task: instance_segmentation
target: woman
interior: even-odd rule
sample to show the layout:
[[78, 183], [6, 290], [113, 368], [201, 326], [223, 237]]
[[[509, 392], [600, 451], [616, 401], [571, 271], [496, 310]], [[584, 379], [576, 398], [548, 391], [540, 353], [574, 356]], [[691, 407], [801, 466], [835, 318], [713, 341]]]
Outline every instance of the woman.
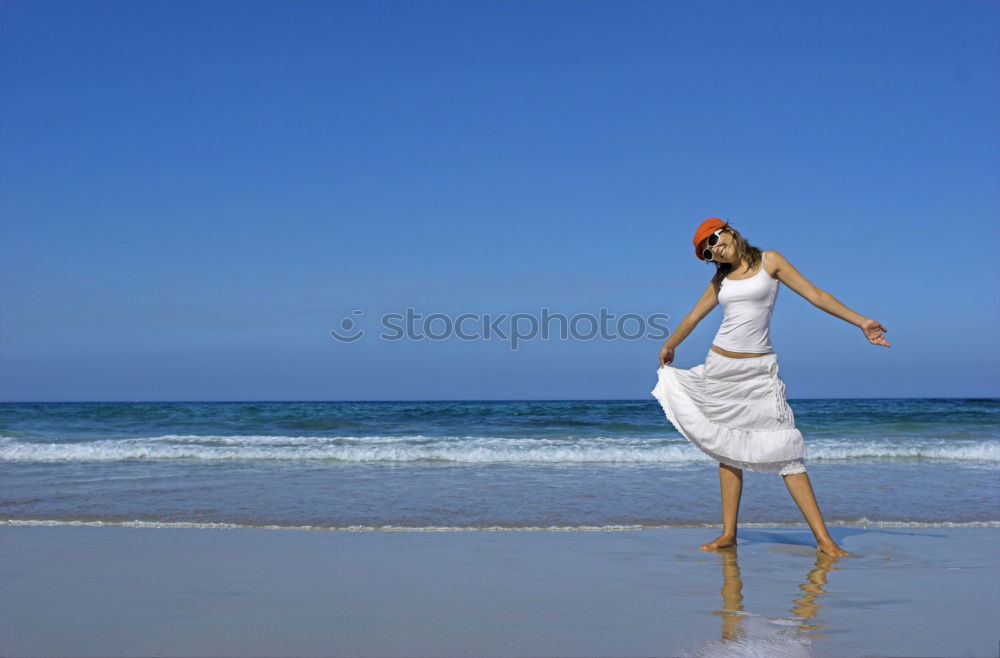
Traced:
[[[695, 256], [716, 266], [715, 274], [700, 300], [664, 344], [659, 355], [658, 383], [651, 393], [659, 400], [668, 419], [683, 436], [719, 462], [723, 517], [722, 535], [700, 547], [706, 551], [736, 545], [737, 520], [744, 470], [781, 473], [789, 491], [816, 537], [818, 552], [836, 556], [850, 555], [829, 536], [804, 467], [804, 442], [794, 420], [769, 337], [770, 321], [780, 281], [817, 307], [860, 328], [869, 343], [890, 347], [882, 333], [888, 330], [878, 322], [855, 313], [826, 292], [817, 289], [775, 251], [764, 252], [752, 246], [728, 223], [714, 217], [703, 222], [694, 234]], [[704, 363], [687, 370], [671, 367], [675, 349], [719, 302], [725, 315]]]

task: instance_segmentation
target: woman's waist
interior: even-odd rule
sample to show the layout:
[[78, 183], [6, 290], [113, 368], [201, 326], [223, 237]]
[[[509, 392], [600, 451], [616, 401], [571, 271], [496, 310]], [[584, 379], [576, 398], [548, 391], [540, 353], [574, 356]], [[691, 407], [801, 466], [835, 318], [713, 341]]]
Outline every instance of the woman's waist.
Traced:
[[769, 323], [756, 324], [752, 323], [721, 325], [712, 341], [712, 349], [720, 354], [734, 358], [740, 358], [762, 356], [772, 352], [772, 344], [770, 338], [770, 328]]
[[763, 352], [759, 353], [753, 353], [739, 352], [727, 350], [712, 343], [710, 350], [718, 354], [731, 358], [757, 358], [769, 355], [775, 353], [772, 351]]

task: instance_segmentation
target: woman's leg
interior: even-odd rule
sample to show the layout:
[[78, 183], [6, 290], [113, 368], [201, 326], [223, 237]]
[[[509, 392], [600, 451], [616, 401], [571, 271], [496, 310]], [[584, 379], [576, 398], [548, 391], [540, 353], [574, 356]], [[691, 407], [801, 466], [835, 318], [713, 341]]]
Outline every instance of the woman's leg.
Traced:
[[721, 535], [711, 542], [701, 545], [701, 550], [710, 550], [736, 545], [737, 522], [743, 479], [743, 470], [720, 463], [719, 470], [723, 516], [723, 530]]
[[832, 539], [828, 532], [817, 502], [807, 473], [802, 472], [783, 476], [786, 486], [808, 523], [816, 538], [819, 551], [833, 556], [848, 556], [849, 552], [839, 547]]

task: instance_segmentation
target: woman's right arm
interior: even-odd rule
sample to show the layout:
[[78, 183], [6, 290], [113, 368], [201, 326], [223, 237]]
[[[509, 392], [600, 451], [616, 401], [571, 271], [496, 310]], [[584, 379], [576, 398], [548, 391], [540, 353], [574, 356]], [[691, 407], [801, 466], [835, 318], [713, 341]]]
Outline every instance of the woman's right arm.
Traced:
[[711, 281], [704, 293], [692, 310], [686, 315], [666, 341], [661, 349], [659, 357], [660, 365], [666, 365], [672, 362], [674, 358], [674, 350], [693, 330], [701, 320], [717, 306], [718, 299], [716, 290]]

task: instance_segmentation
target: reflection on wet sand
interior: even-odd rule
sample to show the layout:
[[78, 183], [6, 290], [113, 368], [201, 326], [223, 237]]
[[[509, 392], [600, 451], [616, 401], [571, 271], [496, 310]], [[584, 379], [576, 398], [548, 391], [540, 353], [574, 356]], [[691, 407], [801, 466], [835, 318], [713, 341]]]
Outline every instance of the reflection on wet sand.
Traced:
[[797, 597], [792, 600], [789, 617], [769, 618], [746, 612], [743, 603], [743, 582], [738, 561], [738, 548], [734, 546], [711, 551], [720, 554], [723, 579], [721, 590], [722, 607], [713, 613], [722, 618], [721, 641], [706, 647], [699, 655], [721, 656], [726, 655], [809, 655], [812, 638], [822, 637], [823, 625], [815, 622], [821, 608], [821, 599], [825, 592], [823, 588], [827, 583], [827, 574], [840, 558], [817, 552], [813, 568], [806, 575]]

